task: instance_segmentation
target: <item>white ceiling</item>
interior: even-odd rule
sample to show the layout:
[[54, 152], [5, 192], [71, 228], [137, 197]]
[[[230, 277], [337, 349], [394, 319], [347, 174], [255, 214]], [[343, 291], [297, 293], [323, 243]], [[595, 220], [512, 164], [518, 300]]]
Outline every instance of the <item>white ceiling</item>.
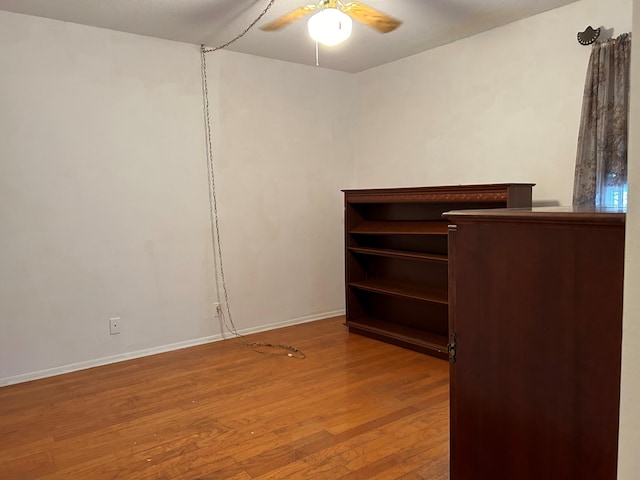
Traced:
[[[403, 24], [394, 32], [381, 34], [364, 25], [354, 22], [352, 38], [337, 47], [320, 47], [320, 66], [350, 72], [357, 72], [398, 59], [570, 3], [577, 0], [363, 0], [366, 4], [402, 20]], [[9, 11], [166, 39], [215, 47], [229, 40], [246, 28], [268, 4], [270, 0], [0, 0], [0, 9]], [[258, 24], [242, 38], [228, 48], [235, 51], [310, 65], [315, 65], [315, 45], [306, 32], [306, 18], [301, 19], [279, 31], [263, 32], [258, 27], [302, 5], [315, 2], [302, 0], [276, 0], [272, 7]]]

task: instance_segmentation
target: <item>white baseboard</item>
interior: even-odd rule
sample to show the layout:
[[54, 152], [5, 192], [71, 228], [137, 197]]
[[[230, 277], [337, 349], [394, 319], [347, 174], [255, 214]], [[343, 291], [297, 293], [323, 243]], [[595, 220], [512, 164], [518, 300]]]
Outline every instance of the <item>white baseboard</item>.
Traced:
[[[9, 377], [0, 378], [0, 387], [49, 377], [62, 374], [147, 356], [181, 349], [232, 338], [231, 334], [218, 334], [214, 335], [140, 350], [61, 366]], [[345, 310], [336, 310], [265, 325], [238, 330], [239, 334], [246, 335], [314, 321], [344, 315]]]
[[[300, 324], [335, 317], [345, 315], [345, 310], [339, 310], [321, 313], [284, 321], [261, 326], [238, 330], [238, 334], [245, 335], [281, 328], [288, 326]], [[226, 334], [224, 338], [230, 338], [230, 335]]]

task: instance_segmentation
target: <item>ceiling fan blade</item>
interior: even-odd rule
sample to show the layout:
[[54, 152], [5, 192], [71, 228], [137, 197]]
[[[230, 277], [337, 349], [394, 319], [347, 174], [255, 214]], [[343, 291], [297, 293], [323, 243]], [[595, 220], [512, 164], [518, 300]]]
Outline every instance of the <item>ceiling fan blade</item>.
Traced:
[[402, 22], [386, 14], [360, 2], [354, 1], [343, 4], [341, 10], [349, 15], [354, 19], [375, 29], [382, 33], [387, 33], [396, 29]]
[[284, 15], [259, 28], [264, 31], [273, 31], [278, 30], [282, 28], [292, 22], [318, 9], [319, 7], [318, 4], [306, 5], [298, 8]]

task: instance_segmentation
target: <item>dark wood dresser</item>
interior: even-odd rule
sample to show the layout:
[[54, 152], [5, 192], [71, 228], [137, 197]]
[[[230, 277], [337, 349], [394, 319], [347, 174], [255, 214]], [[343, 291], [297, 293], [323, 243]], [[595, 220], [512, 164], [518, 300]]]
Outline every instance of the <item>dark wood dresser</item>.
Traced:
[[565, 208], [508, 209], [446, 212], [449, 222], [449, 286], [451, 349], [455, 358], [451, 366], [451, 480], [616, 480], [622, 321], [625, 214], [620, 211]]

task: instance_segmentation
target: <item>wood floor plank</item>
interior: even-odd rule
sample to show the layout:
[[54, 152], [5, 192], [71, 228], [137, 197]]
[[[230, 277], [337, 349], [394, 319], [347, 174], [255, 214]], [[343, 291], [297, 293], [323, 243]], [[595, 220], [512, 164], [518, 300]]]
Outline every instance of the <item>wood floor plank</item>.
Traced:
[[[0, 478], [4, 480], [119, 479], [152, 480], [175, 479], [185, 480], [350, 479], [448, 479], [448, 364], [442, 360], [346, 332], [343, 316], [147, 357], [12, 386], [0, 388]], [[308, 356], [303, 360], [288, 357], [285, 352], [264, 347], [259, 354], [246, 345], [247, 341], [294, 345]]]

